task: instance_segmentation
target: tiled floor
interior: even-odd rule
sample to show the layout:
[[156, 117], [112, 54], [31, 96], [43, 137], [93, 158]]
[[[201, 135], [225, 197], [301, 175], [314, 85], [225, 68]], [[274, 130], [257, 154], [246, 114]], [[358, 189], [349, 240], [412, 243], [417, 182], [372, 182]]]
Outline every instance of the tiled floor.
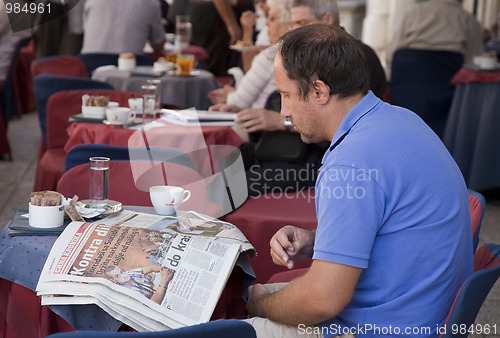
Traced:
[[[28, 208], [29, 195], [32, 190], [37, 157], [40, 134], [37, 114], [34, 112], [26, 115], [19, 119], [10, 120], [8, 128], [8, 135], [12, 150], [13, 161], [0, 161], [0, 228], [8, 222], [14, 214], [16, 207]], [[489, 199], [480, 234], [480, 245], [486, 242], [500, 243], [500, 199]], [[500, 282], [497, 283], [482, 308], [475, 324], [483, 324], [496, 325], [496, 335], [470, 335], [470, 337], [500, 337]]]

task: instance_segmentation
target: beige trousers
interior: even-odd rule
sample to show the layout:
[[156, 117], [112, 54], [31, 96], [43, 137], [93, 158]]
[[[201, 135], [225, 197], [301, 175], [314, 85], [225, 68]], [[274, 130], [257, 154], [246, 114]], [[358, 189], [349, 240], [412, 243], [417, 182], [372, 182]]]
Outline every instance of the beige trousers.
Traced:
[[[244, 320], [253, 326], [256, 332], [257, 338], [277, 338], [281, 337], [286, 338], [323, 338], [322, 333], [315, 333], [314, 327], [296, 326], [292, 326], [274, 322], [266, 318], [256, 317], [255, 317]], [[273, 284], [268, 284], [262, 285], [271, 293], [275, 292], [284, 287], [288, 283], [275, 283]], [[335, 337], [344, 338], [354, 338], [357, 336], [350, 334], [344, 334]]]

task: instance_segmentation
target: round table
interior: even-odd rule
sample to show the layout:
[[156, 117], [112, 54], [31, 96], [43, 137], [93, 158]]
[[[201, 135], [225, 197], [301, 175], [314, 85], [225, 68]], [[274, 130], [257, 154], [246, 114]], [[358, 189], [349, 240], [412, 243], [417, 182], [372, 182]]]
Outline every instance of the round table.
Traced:
[[99, 70], [93, 73], [92, 79], [109, 83], [118, 91], [129, 91], [141, 93], [141, 86], [145, 84], [148, 79], [160, 79], [162, 88], [161, 100], [161, 104], [172, 105], [181, 109], [194, 108], [206, 110], [212, 105], [207, 96], [209, 91], [219, 88], [220, 85], [213, 74], [204, 70], [196, 70], [192, 72], [192, 76], [165, 75], [158, 77], [139, 76], [131, 75], [131, 72], [118, 70], [117, 68]]

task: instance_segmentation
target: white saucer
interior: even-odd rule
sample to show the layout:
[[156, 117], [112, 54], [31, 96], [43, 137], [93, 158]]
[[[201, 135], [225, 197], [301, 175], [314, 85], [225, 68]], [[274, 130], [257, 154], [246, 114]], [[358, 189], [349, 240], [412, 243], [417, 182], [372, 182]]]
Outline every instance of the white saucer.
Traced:
[[108, 125], [120, 126], [124, 126], [134, 124], [135, 120], [136, 119], [131, 119], [129, 120], [125, 123], [118, 123], [120, 122], [115, 123], [107, 120], [106, 118], [102, 123]]

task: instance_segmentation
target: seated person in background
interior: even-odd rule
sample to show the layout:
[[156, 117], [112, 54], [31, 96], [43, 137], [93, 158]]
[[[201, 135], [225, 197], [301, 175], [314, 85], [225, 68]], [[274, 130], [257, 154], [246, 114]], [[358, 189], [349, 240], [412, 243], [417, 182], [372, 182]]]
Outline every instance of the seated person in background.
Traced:
[[104, 1], [100, 0], [86, 0], [84, 11], [84, 38], [83, 42], [82, 53], [107, 53], [118, 54], [128, 52], [136, 54], [143, 54], [144, 47], [148, 41], [155, 52], [162, 52], [165, 41], [165, 33], [162, 22], [160, 3], [156, 0], [108, 0]]
[[473, 56], [480, 55], [484, 50], [481, 26], [479, 22], [474, 15], [465, 10], [462, 6], [463, 0], [430, 0], [416, 5], [405, 14], [400, 28], [395, 34], [391, 42], [387, 48], [386, 55], [387, 67], [390, 69], [394, 52], [401, 48], [448, 51], [463, 54], [465, 63], [472, 63]]
[[[230, 105], [236, 105], [241, 108], [263, 108], [268, 97], [275, 89], [274, 77], [270, 71], [276, 51], [272, 46], [262, 51], [254, 58], [250, 70], [246, 73], [236, 91], [234, 87], [228, 86], [208, 92], [208, 96], [212, 103], [216, 104], [211, 110], [218, 110], [217, 104], [224, 102]], [[290, 10], [291, 0], [273, 0], [267, 21], [269, 39], [271, 43], [276, 43], [280, 36], [287, 31], [290, 24]]]
[[367, 64], [361, 48], [354, 38], [338, 26], [312, 25], [294, 30], [284, 35], [275, 62], [274, 71], [277, 87], [282, 97], [282, 117], [289, 117], [305, 143], [328, 141], [330, 145], [323, 158], [323, 165], [316, 184], [316, 206], [318, 223], [316, 231], [309, 231], [288, 225], [279, 230], [270, 240], [271, 256], [275, 264], [293, 269], [295, 261], [312, 257], [312, 264], [306, 273], [272, 294], [261, 284], [254, 285], [248, 298], [247, 311], [252, 318], [245, 320], [254, 326], [258, 337], [322, 337], [364, 335], [372, 337], [412, 335], [412, 327], [420, 331], [419, 337], [437, 337], [455, 297], [462, 284], [472, 272], [472, 240], [467, 189], [460, 170], [438, 137], [411, 111], [384, 103], [369, 90]]
[[[237, 105], [223, 104], [210, 107], [211, 110], [234, 112], [239, 112], [236, 121], [239, 128], [253, 135], [251, 142], [243, 145], [241, 149], [247, 171], [247, 178], [250, 196], [256, 196], [277, 189], [289, 191], [295, 191], [314, 187], [317, 172], [321, 164], [322, 155], [327, 144], [320, 144], [306, 145], [297, 137], [296, 147], [300, 148], [297, 154], [307, 152], [307, 154], [290, 161], [284, 161], [281, 156], [277, 156], [275, 162], [267, 158], [264, 162], [259, 154], [262, 147], [258, 142], [261, 132], [270, 138], [270, 132], [280, 131], [285, 132], [298, 132], [284, 124], [284, 119], [276, 112], [280, 111], [279, 95], [270, 109], [260, 108], [243, 109]], [[293, 0], [291, 15], [292, 28], [318, 23], [323, 23], [339, 27], [339, 14], [337, 0]], [[384, 71], [377, 56], [371, 48], [358, 40], [357, 42], [360, 46], [367, 61], [369, 72], [369, 87], [378, 97], [382, 97], [387, 87], [387, 82]], [[279, 132], [274, 138], [284, 139], [286, 137], [290, 137], [293, 143], [293, 137]], [[264, 173], [268, 177], [277, 177], [275, 180], [264, 179]], [[280, 174], [284, 169], [288, 175]], [[300, 176], [302, 180], [295, 179]]]

